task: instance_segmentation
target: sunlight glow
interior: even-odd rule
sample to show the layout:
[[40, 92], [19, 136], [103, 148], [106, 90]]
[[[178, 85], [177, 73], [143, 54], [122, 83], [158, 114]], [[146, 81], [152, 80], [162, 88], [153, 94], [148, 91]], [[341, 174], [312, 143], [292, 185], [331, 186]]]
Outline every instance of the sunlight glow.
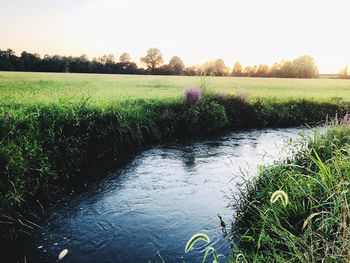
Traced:
[[41, 54], [80, 55], [84, 53], [91, 57], [112, 53], [117, 57], [123, 52], [128, 52], [136, 63], [149, 47], [159, 47], [163, 53], [166, 62], [174, 55], [180, 56], [186, 65], [199, 64], [212, 59], [223, 58], [227, 66], [232, 67], [235, 61], [239, 60], [243, 65], [264, 63], [269, 64], [285, 59], [291, 59], [306, 54], [313, 56], [318, 64], [321, 73], [336, 73], [344, 66], [350, 64], [350, 42], [348, 12], [350, 5], [348, 0], [225, 0], [179, 0], [175, 1], [157, 0], [77, 0], [73, 1], [65, 0], [58, 1], [36, 0], [2, 0], [0, 4], [1, 13], [0, 20], [0, 49], [12, 48], [18, 53], [24, 50]]

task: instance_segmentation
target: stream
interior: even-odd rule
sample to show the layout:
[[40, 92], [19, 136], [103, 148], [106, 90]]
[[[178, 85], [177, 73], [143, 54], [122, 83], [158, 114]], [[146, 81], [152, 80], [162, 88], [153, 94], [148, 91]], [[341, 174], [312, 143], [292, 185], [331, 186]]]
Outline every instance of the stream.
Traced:
[[123, 262], [159, 262], [163, 259], [167, 262], [201, 262], [205, 245], [199, 242], [189, 254], [184, 253], [185, 244], [192, 235], [199, 232], [206, 233], [211, 239], [210, 245], [216, 248], [218, 252], [228, 256], [230, 252], [228, 241], [224, 238], [217, 214], [219, 213], [228, 225], [234, 220], [232, 209], [227, 207], [229, 194], [235, 194], [236, 183], [256, 175], [258, 165], [267, 164], [288, 155], [289, 150], [286, 146], [286, 139], [298, 140], [303, 129], [299, 128], [289, 128], [285, 129], [271, 129], [231, 132], [218, 137], [189, 141], [178, 141], [153, 147], [140, 153], [123, 166], [98, 180], [86, 184], [81, 190], [73, 192], [47, 208], [41, 226], [25, 244], [27, 262], [55, 262], [60, 251], [66, 248], [70, 251], [62, 262], [92, 262], [96, 263]]

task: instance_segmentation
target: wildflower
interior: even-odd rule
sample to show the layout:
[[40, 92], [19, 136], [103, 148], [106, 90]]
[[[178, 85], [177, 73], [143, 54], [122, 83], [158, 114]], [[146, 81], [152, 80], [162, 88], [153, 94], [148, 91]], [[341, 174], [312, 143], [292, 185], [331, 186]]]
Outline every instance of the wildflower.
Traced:
[[184, 93], [184, 101], [192, 103], [197, 102], [201, 100], [203, 96], [203, 90], [198, 88], [187, 88]]

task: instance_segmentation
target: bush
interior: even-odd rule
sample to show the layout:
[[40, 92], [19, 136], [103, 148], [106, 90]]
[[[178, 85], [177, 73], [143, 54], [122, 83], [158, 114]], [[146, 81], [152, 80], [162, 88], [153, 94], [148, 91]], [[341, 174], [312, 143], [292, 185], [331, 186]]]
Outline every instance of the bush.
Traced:
[[228, 120], [226, 114], [225, 108], [217, 102], [207, 99], [203, 99], [200, 103], [189, 105], [191, 106], [185, 106], [183, 111], [182, 118], [182, 128], [186, 133], [199, 135], [204, 134], [211, 133], [215, 131], [221, 130], [228, 125]]

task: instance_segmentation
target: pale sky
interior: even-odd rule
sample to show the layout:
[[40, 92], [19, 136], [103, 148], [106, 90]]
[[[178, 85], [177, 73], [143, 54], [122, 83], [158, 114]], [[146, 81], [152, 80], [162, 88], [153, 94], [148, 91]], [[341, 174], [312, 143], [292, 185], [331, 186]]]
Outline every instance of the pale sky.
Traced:
[[19, 55], [22, 50], [35, 53], [43, 54], [77, 55], [86, 54], [91, 58], [111, 53], [118, 57], [123, 52], [129, 52], [134, 62], [139, 62], [139, 58], [144, 55], [149, 47], [157, 47], [162, 51], [166, 62], [174, 55], [180, 56], [186, 65], [201, 64], [210, 59], [223, 58], [227, 66], [232, 67], [235, 61], [239, 60], [243, 65], [262, 64], [271, 64], [282, 59], [290, 59], [307, 54], [315, 58], [321, 73], [336, 73], [344, 66], [350, 64], [350, 0], [200, 0], [57, 0], [0, 0], [0, 49], [13, 48]]

